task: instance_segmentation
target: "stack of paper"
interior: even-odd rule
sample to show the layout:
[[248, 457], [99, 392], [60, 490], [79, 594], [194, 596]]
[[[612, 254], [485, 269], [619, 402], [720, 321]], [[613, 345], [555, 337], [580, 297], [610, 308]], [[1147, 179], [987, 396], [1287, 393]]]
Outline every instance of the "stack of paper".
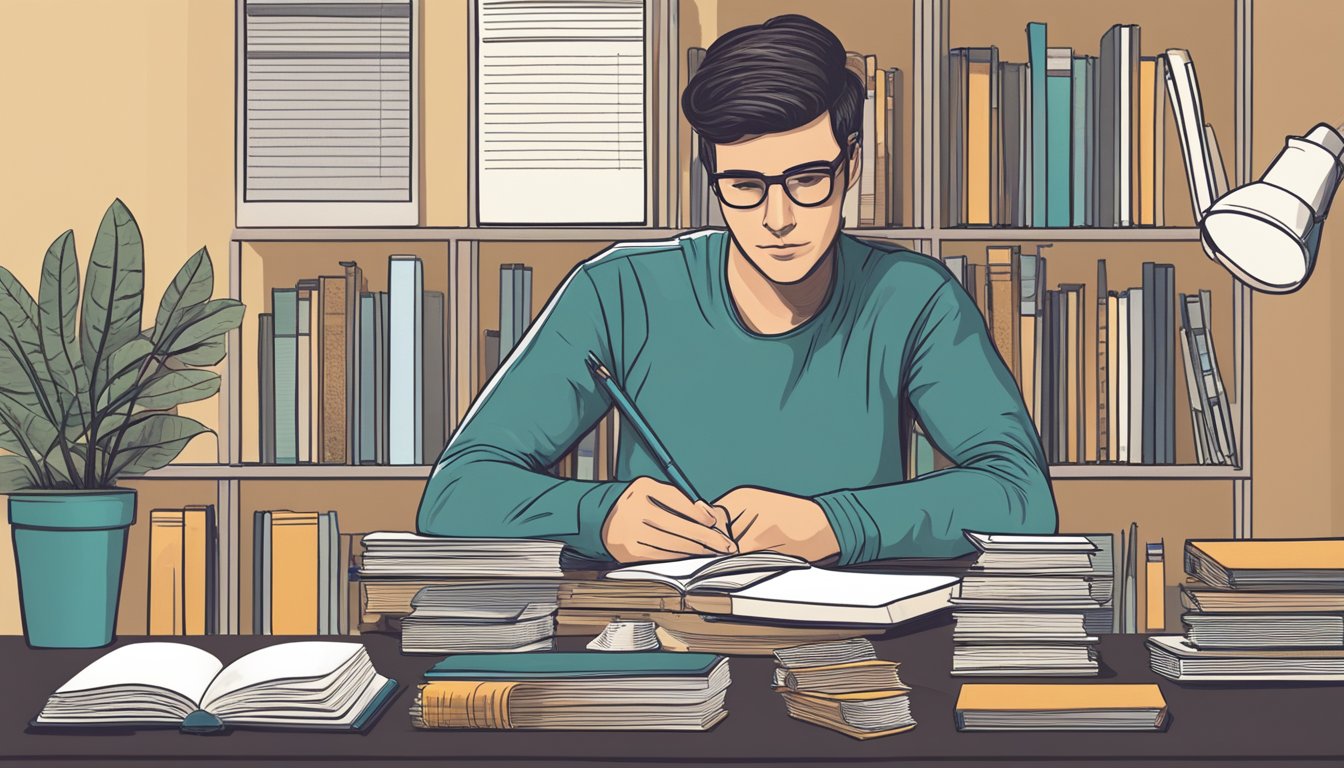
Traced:
[[1152, 670], [1176, 680], [1344, 680], [1344, 547], [1344, 539], [1284, 540], [1187, 540], [1185, 547], [1185, 571], [1192, 581], [1181, 589], [1187, 635], [1159, 636], [1147, 640]]
[[1167, 721], [1167, 706], [1160, 689], [1154, 684], [1038, 684], [1034, 685], [966, 684], [961, 689], [955, 712], [958, 731], [1055, 730], [1104, 731], [1161, 730]]
[[656, 624], [652, 621], [612, 621], [600, 634], [587, 644], [588, 650], [607, 651], [650, 651], [659, 649], [659, 643], [656, 633]]
[[913, 728], [916, 724], [910, 712], [909, 689], [899, 678], [897, 662], [879, 660], [870, 641], [861, 638], [819, 643], [782, 649], [775, 652], [776, 664], [772, 685], [781, 695], [791, 717], [832, 729], [856, 738], [865, 739], [897, 733]]
[[442, 584], [423, 588], [412, 601], [412, 613], [402, 621], [402, 653], [437, 653], [516, 652], [552, 649], [555, 632], [558, 584], [550, 581], [501, 581], [493, 583]]
[[959, 594], [952, 599], [956, 624], [952, 674], [984, 676], [1005, 675], [1088, 676], [1098, 674], [1095, 632], [1110, 630], [1113, 577], [1109, 536], [1011, 535], [967, 532], [967, 536], [982, 553], [963, 579]]
[[563, 575], [559, 565], [563, 543], [548, 540], [496, 538], [452, 538], [420, 535], [406, 532], [377, 532], [365, 535], [361, 578], [396, 577], [481, 577], [558, 578]]

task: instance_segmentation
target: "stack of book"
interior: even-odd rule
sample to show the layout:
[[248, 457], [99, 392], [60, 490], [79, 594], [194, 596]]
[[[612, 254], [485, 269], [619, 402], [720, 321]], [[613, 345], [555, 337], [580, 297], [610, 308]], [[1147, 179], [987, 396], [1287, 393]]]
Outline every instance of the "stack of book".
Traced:
[[910, 708], [909, 687], [900, 680], [897, 662], [879, 660], [871, 642], [861, 637], [849, 640], [819, 643], [780, 649], [774, 652], [776, 663], [772, 684], [783, 699], [791, 717], [825, 727], [859, 739], [866, 739], [903, 732], [916, 726]]
[[1151, 667], [1157, 673], [1176, 680], [1215, 681], [1344, 681], [1344, 538], [1303, 540], [1187, 540], [1183, 560], [1189, 581], [1182, 589], [1186, 635], [1152, 636], [1147, 641]]
[[403, 653], [432, 653], [521, 652], [553, 649], [558, 583], [554, 581], [512, 580], [450, 583], [424, 587], [412, 600], [412, 613], [401, 622]]
[[[899, 68], [881, 69], [875, 55], [850, 52], [848, 56], [847, 66], [866, 83], [862, 119], [863, 151], [857, 185], [846, 193], [842, 214], [843, 224], [846, 228], [900, 226], [903, 218], [904, 167], [903, 104], [904, 75]], [[724, 222], [718, 200], [709, 187], [707, 172], [702, 163], [699, 137], [693, 133], [691, 137], [689, 175], [690, 190], [689, 227], [724, 227]], [[689, 48], [687, 55], [688, 78], [694, 76], [705, 56], [705, 48]]]
[[294, 287], [271, 290], [271, 311], [258, 316], [260, 459], [265, 464], [329, 463], [334, 464], [420, 464], [432, 462], [443, 449], [447, 433], [446, 317], [444, 292], [425, 291], [422, 260], [413, 255], [391, 255], [388, 262], [387, 291], [369, 291], [362, 269], [353, 261], [341, 262], [343, 274], [299, 280]]
[[350, 631], [349, 584], [353, 537], [340, 535], [336, 511], [259, 510], [254, 513], [253, 543], [253, 627], [256, 634], [285, 635], [345, 634]]
[[956, 726], [959, 731], [1155, 731], [1164, 729], [1168, 720], [1167, 705], [1159, 687], [1153, 684], [966, 684], [961, 688], [955, 710]]
[[947, 55], [947, 94], [942, 115], [947, 127], [945, 205], [948, 226], [1077, 227], [1163, 226], [1166, 222], [1164, 196], [1166, 115], [1170, 112], [1185, 161], [1195, 219], [1227, 188], [1226, 174], [1213, 127], [1205, 121], [1194, 66], [1188, 50], [1170, 49], [1153, 56], [1141, 56], [1139, 25], [1117, 23], [1101, 36], [1097, 55], [1083, 55], [1074, 48], [1048, 45], [1046, 23], [1032, 22], [1026, 27], [1028, 62], [1001, 62], [997, 46], [952, 48]]
[[[1108, 284], [1107, 261], [1098, 259], [1095, 290], [1082, 283], [1060, 284], [1057, 289], [1047, 289], [1047, 259], [1040, 251], [1025, 254], [1017, 244], [988, 246], [984, 263], [973, 263], [964, 255], [948, 255], [943, 262], [984, 315], [993, 342], [1018, 383], [1041, 437], [1043, 450], [1051, 464], [1088, 463], [1176, 464], [1177, 377], [1182, 378], [1192, 425], [1195, 460], [1201, 464], [1236, 465], [1239, 460], [1232, 424], [1233, 416], [1218, 364], [1211, 327], [1212, 293], [1205, 289], [1189, 295], [1175, 291], [1175, 266], [1147, 261], [1141, 267], [1141, 285], [1115, 291]], [[916, 459], [916, 475], [942, 467], [935, 459]], [[929, 452], [917, 433], [912, 455], [921, 456]], [[1185, 375], [1179, 375], [1177, 355]]]
[[592, 651], [536, 654], [494, 654], [449, 656], [426, 672], [409, 712], [414, 728], [440, 729], [645, 730], [707, 730], [728, 715], [723, 703], [730, 681], [728, 660], [721, 656], [693, 653], [635, 652], [613, 653]]
[[217, 624], [217, 527], [213, 505], [192, 505], [180, 509], [155, 508], [150, 511], [148, 585], [148, 635], [203, 635], [215, 633]]
[[962, 580], [959, 596], [953, 598], [955, 627], [952, 675], [968, 676], [1092, 676], [1098, 673], [1097, 632], [1110, 632], [1113, 620], [1111, 608], [1114, 577], [1111, 538], [1108, 534], [1087, 536], [982, 534], [967, 531], [966, 535], [982, 554]]

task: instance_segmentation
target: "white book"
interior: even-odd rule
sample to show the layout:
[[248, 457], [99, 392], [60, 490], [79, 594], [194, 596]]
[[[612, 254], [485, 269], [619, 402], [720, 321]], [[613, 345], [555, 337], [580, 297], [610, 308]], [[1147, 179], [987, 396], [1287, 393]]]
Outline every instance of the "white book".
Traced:
[[422, 463], [423, 395], [423, 311], [423, 266], [418, 256], [392, 255], [389, 260], [389, 416], [389, 464], [406, 465]]
[[1184, 160], [1195, 221], [1199, 221], [1214, 201], [1217, 184], [1210, 157], [1201, 98], [1194, 65], [1187, 50], [1169, 49], [1164, 53], [1166, 84]]
[[1150, 636], [1146, 643], [1153, 672], [1175, 680], [1215, 681], [1344, 681], [1344, 650], [1318, 650], [1304, 649], [1282, 650], [1210, 650], [1197, 648], [1181, 635]]
[[54, 692], [32, 724], [36, 726], [94, 726], [101, 725], [166, 726], [212, 730], [233, 726], [261, 728], [305, 728], [331, 730], [360, 730], [392, 699], [398, 684], [376, 672], [363, 644], [351, 642], [301, 641], [270, 646], [248, 654], [227, 666], [207, 652], [185, 644], [166, 642], [142, 642], [113, 649], [84, 668]]
[[1130, 463], [1141, 463], [1142, 457], [1140, 449], [1143, 443], [1143, 372], [1144, 368], [1143, 325], [1143, 308], [1144, 298], [1142, 288], [1130, 288], [1129, 292], [1128, 313], [1129, 317], [1128, 330], [1128, 360], [1129, 376], [1128, 398], [1129, 422], [1128, 439]]
[[978, 549], [983, 552], [1084, 552], [1089, 553], [1097, 551], [1097, 545], [1086, 537], [1078, 535], [1036, 535], [985, 533], [965, 531], [965, 536]]
[[1116, 417], [1117, 449], [1116, 461], [1120, 463], [1128, 463], [1130, 459], [1130, 363], [1129, 355], [1130, 335], [1130, 309], [1128, 292], [1122, 292], [1118, 299], [1117, 322], [1117, 352], [1115, 358], [1117, 363], [1115, 400], [1117, 413]]

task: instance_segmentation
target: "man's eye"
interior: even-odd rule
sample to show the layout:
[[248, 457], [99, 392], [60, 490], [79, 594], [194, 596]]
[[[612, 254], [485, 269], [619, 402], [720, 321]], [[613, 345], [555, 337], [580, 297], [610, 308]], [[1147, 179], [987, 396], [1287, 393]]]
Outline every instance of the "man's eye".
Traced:
[[734, 189], [746, 191], [757, 190], [761, 187], [758, 182], [747, 180], [736, 182], [732, 185]]
[[825, 177], [820, 174], [807, 174], [795, 176], [792, 179], [795, 185], [800, 186], [812, 186], [821, 182]]

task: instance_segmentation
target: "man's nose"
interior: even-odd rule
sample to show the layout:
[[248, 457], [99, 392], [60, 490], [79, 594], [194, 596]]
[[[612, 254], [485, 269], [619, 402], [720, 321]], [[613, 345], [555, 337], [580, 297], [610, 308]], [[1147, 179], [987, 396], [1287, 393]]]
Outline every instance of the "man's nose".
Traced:
[[763, 224], [775, 237], [783, 238], [797, 225], [792, 213], [792, 207], [782, 186], [777, 184], [772, 184], [767, 190]]

